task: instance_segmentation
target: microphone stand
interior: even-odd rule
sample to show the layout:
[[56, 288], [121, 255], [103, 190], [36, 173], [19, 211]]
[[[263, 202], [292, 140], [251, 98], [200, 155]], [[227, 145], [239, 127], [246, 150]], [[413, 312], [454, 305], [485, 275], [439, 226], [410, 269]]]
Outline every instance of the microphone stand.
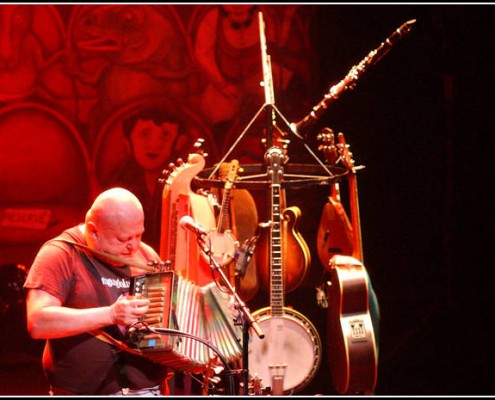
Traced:
[[252, 315], [249, 309], [240, 297], [219, 265], [215, 258], [210, 256], [211, 252], [210, 248], [204, 239], [204, 234], [197, 232], [197, 242], [203, 252], [209, 256], [211, 272], [217, 272], [220, 276], [224, 285], [234, 297], [235, 301], [235, 308], [241, 311], [243, 317], [241, 318], [242, 330], [243, 334], [242, 341], [242, 347], [243, 358], [242, 363], [243, 381], [244, 395], [248, 395], [249, 372], [248, 357], [249, 327], [252, 327], [255, 332], [260, 339], [264, 339], [265, 335]]

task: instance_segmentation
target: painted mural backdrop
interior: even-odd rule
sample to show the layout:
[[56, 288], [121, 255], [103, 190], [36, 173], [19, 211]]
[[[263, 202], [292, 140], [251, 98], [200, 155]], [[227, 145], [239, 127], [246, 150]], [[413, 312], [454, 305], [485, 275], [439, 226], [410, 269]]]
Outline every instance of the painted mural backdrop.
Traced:
[[[120, 183], [126, 175], [140, 189], [138, 195], [145, 204], [160, 195], [153, 186], [138, 183], [148, 173], [158, 179], [161, 171], [178, 158], [187, 156], [197, 138], [203, 138], [208, 165], [213, 165], [230, 149], [246, 126], [252, 122], [256, 133], [247, 135], [231, 155], [244, 162], [261, 162], [264, 151], [260, 139], [263, 121], [252, 121], [264, 102], [258, 11], [262, 11], [266, 27], [266, 37], [271, 59], [277, 107], [294, 121], [310, 109], [309, 94], [314, 86], [314, 49], [309, 28], [313, 12], [311, 6], [271, 5], [82, 5], [18, 4], [0, 6], [0, 264], [23, 263], [29, 265], [40, 243], [83, 219], [85, 210], [97, 192], [110, 185]], [[128, 117], [157, 109], [180, 126], [180, 137], [165, 148], [147, 150], [150, 158], [159, 159], [151, 170], [129, 173], [134, 156], [131, 146], [122, 129]]]

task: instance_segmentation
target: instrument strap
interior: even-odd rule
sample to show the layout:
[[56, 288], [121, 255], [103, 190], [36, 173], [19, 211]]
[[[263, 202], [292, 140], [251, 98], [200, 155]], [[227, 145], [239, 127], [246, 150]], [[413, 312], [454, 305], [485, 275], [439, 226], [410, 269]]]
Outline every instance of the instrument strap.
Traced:
[[149, 272], [156, 272], [155, 268], [140, 263], [130, 262], [130, 260], [126, 259], [104, 252], [91, 248], [86, 245], [72, 241], [67, 239], [60, 238], [56, 238], [51, 241], [59, 241], [79, 247], [84, 249], [99, 257], [120, 263], [124, 265], [131, 265], [137, 268], [142, 269]]
[[[101, 329], [98, 329], [88, 332], [93, 335], [99, 339], [116, 347], [123, 350], [136, 354], [142, 354], [136, 350], [131, 348], [122, 341], [114, 337], [108, 333]], [[59, 241], [82, 248], [89, 251], [94, 254], [97, 254], [104, 257], [127, 264], [128, 264], [128, 260], [122, 259], [122, 258], [93, 249], [83, 244], [79, 243], [67, 239], [59, 238], [54, 239], [54, 241]], [[92, 259], [88, 260], [92, 263]]]
[[137, 355], [142, 355], [141, 352], [128, 346], [127, 344], [120, 340], [115, 338], [111, 335], [101, 329], [97, 329], [95, 330], [87, 332], [93, 335], [97, 338], [120, 349], [131, 353]]
[[[129, 381], [125, 369], [125, 365], [120, 354], [121, 351], [125, 351], [133, 354], [142, 356], [141, 352], [128, 346], [127, 344], [111, 335], [102, 329], [97, 329], [88, 332], [100, 340], [111, 345], [110, 349], [114, 363], [118, 381], [123, 393], [127, 392], [129, 389]], [[56, 238], [55, 241], [60, 241], [83, 249], [88, 251], [94, 255], [99, 255], [102, 257], [127, 265], [129, 264], [128, 260], [122, 259], [120, 257], [105, 253], [91, 248], [83, 244], [66, 239], [60, 238]], [[94, 265], [90, 257], [87, 259]], [[151, 268], [147, 266], [145, 268], [149, 270]], [[138, 268], [143, 266], [137, 265]]]

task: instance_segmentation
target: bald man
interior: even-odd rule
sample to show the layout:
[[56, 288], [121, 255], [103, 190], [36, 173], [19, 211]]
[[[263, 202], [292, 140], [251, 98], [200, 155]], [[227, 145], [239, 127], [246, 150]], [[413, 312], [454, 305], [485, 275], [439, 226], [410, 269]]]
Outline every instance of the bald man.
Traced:
[[87, 212], [84, 224], [67, 229], [59, 236], [43, 244], [33, 262], [24, 285], [27, 290], [27, 327], [32, 339], [46, 339], [42, 363], [50, 388], [50, 395], [115, 395], [158, 396], [164, 394], [167, 368], [125, 351], [121, 351], [109, 342], [97, 337], [90, 332], [100, 329], [115, 339], [122, 340], [126, 327], [134, 323], [148, 311], [149, 299], [129, 297], [130, 280], [132, 276], [145, 273], [140, 267], [159, 262], [159, 256], [151, 247], [140, 240], [144, 230], [144, 215], [142, 205], [134, 194], [123, 188], [112, 188], [100, 194]]

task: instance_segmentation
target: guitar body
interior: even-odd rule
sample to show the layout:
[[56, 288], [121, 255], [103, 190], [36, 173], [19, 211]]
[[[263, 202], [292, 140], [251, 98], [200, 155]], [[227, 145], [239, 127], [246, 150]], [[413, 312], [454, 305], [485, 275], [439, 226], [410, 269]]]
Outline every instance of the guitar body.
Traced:
[[353, 255], [353, 247], [354, 239], [353, 228], [348, 218], [344, 208], [341, 202], [329, 196], [328, 201], [324, 206], [317, 232], [317, 250], [320, 261], [325, 268], [328, 268], [330, 259], [336, 254], [349, 255]]
[[353, 257], [337, 255], [331, 259], [330, 265], [331, 283], [329, 287], [328, 340], [328, 347], [330, 370], [334, 387], [339, 394], [372, 394], [376, 384], [377, 376], [377, 350], [374, 332], [369, 309], [369, 291], [367, 275], [362, 263]]
[[258, 335], [253, 335], [249, 347], [249, 368], [251, 375], [258, 375], [264, 385], [273, 387], [272, 376], [273, 369], [268, 366], [286, 365], [283, 374], [283, 394], [292, 394], [300, 391], [312, 380], [321, 362], [322, 345], [319, 335], [313, 324], [302, 314], [292, 309], [284, 307], [283, 312], [280, 316], [272, 316], [272, 307], [266, 307], [254, 312], [253, 315], [265, 335], [265, 339], [259, 339]]
[[232, 210], [233, 220], [232, 229], [235, 236], [241, 244], [239, 251], [247, 251], [249, 246], [248, 242], [253, 241], [253, 255], [247, 263], [242, 264], [243, 260], [239, 256], [235, 266], [236, 270], [235, 287], [240, 297], [246, 302], [254, 298], [259, 289], [259, 285], [256, 256], [257, 239], [255, 236], [258, 226], [258, 215], [255, 201], [252, 195], [245, 189], [236, 189], [232, 197]]

